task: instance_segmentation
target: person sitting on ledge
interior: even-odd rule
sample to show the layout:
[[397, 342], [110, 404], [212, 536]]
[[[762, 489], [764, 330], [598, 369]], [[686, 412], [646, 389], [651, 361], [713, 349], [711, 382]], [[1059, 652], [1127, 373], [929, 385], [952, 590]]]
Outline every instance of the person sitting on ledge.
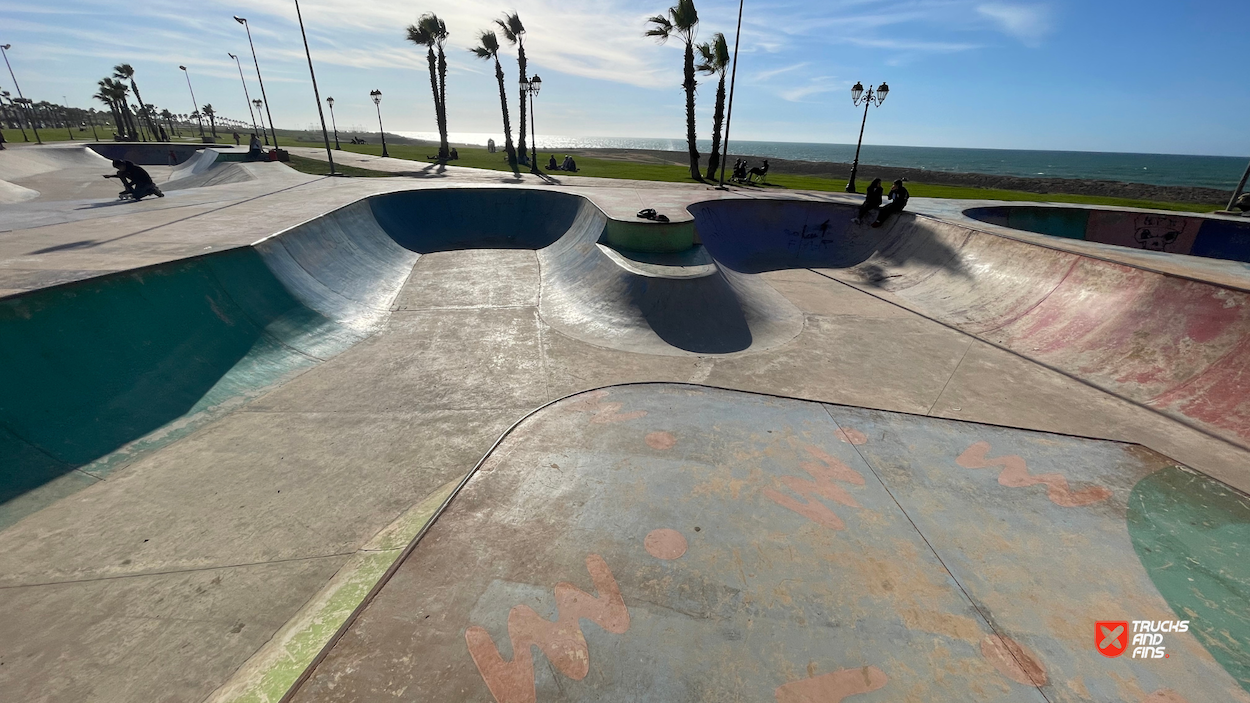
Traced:
[[559, 166], [556, 161], [554, 154], [551, 154], [546, 168], [550, 171], [554, 171], [559, 170]]
[[263, 153], [261, 141], [256, 133], [252, 133], [249, 142], [249, 149], [245, 158], [249, 161], [256, 161], [261, 160]]
[[893, 182], [893, 186], [888, 195], [890, 202], [879, 209], [877, 220], [872, 225], [873, 228], [881, 227], [889, 215], [903, 210], [907, 203], [909, 198], [909, 193], [903, 184], [905, 179], [898, 179]]
[[862, 224], [863, 220], [871, 210], [878, 209], [881, 207], [884, 192], [882, 187], [880, 178], [875, 178], [871, 183], [867, 189], [865, 199], [862, 205], [859, 207], [858, 214], [852, 221], [856, 225]]

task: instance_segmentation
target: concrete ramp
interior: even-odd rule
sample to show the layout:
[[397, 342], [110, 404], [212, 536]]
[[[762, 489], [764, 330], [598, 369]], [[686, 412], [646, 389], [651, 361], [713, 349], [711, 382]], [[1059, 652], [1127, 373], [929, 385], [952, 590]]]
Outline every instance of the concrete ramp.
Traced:
[[[1250, 293], [1023, 242], [922, 216], [903, 214], [878, 231], [849, 225], [852, 210], [847, 206], [815, 203], [763, 204], [767, 217], [751, 217], [753, 202], [713, 202], [692, 207], [701, 237], [714, 257], [740, 271], [805, 266], [870, 290], [878, 290], [916, 311], [1128, 399], [1151, 407], [1243, 446], [1250, 445], [1250, 333]], [[803, 233], [829, 222], [825, 235], [805, 238]]]
[[247, 164], [231, 160], [227, 161], [222, 159], [223, 153], [214, 149], [202, 149], [191, 158], [173, 167], [168, 178], [161, 186], [163, 190], [178, 190], [212, 186], [249, 181], [256, 179]]
[[111, 166], [110, 161], [84, 145], [74, 145], [66, 144], [37, 147], [10, 147], [0, 152], [0, 179], [14, 181], [65, 169], [94, 169], [102, 173], [107, 173]]
[[[286, 700], [298, 703], [345, 701], [776, 701], [780, 703], [919, 701], [933, 702], [1108, 701], [1190, 703], [1250, 701], [1250, 611], [1250, 500], [1139, 446], [690, 386], [652, 384], [598, 389], [559, 401], [529, 416], [487, 455], [369, 603]], [[1134, 621], [1151, 621], [1151, 651], [1134, 642]], [[1100, 652], [1099, 620], [1122, 646]]]
[[168, 444], [283, 381], [344, 350], [376, 330], [417, 257], [396, 244], [372, 222], [367, 203], [360, 203], [247, 247], [45, 289], [0, 300], [0, 522], [1, 527], [95, 481], [146, 452]]
[[1115, 210], [1070, 207], [1005, 205], [1001, 206], [972, 208], [964, 211], [965, 215], [976, 220], [1021, 230], [1064, 238], [1083, 240], [1129, 248], [1246, 262], [1250, 262], [1250, 223], [1231, 218], [1205, 217], [1166, 211]]

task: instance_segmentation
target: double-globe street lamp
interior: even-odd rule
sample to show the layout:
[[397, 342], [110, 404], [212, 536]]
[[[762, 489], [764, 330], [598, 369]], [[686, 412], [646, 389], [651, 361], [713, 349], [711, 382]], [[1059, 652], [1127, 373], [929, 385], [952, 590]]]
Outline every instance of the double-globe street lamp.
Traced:
[[341, 150], [334, 112], [333, 110], [335, 101], [332, 96], [328, 96], [325, 100], [330, 110], [332, 119], [332, 124], [335, 141], [335, 150]]
[[189, 71], [185, 65], [180, 65], [179, 68], [184, 72], [195, 110], [192, 115], [197, 118], [197, 119], [202, 140], [206, 138], [200, 113], [189, 76]]
[[380, 105], [382, 94], [380, 90], [375, 89], [369, 93], [376, 107], [379, 121], [379, 126], [381, 134], [382, 148], [382, 157], [386, 158], [389, 156], [385, 139], [385, 132], [382, 125], [382, 120], [380, 112]]
[[845, 189], [848, 193], [857, 192], [855, 182], [860, 151], [869, 105], [880, 106], [887, 97], [889, 90], [888, 84], [883, 81], [875, 91], [870, 85], [866, 92], [861, 82], [857, 82], [851, 91], [853, 102], [857, 107], [863, 101], [864, 107], [864, 114], [850, 179]]
[[532, 154], [531, 161], [531, 172], [535, 174], [539, 173], [539, 167], [536, 138], [536, 132], [534, 122], [534, 104], [536, 96], [540, 93], [542, 81], [538, 75], [534, 75], [528, 82], [523, 85], [524, 90], [529, 96], [531, 139]]

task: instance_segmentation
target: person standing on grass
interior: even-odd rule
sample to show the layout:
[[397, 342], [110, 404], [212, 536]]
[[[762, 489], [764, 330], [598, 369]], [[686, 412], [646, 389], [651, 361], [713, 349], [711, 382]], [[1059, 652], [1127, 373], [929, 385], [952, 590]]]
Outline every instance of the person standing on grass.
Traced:
[[863, 204], [859, 207], [858, 214], [851, 222], [859, 226], [870, 211], [881, 207], [884, 193], [880, 178], [875, 178], [868, 187]]
[[894, 213], [903, 211], [909, 199], [909, 193], [903, 184], [905, 179], [898, 179], [893, 182], [893, 186], [887, 197], [891, 202], [880, 208], [877, 219], [872, 225], [873, 228], [881, 227], [889, 215]]

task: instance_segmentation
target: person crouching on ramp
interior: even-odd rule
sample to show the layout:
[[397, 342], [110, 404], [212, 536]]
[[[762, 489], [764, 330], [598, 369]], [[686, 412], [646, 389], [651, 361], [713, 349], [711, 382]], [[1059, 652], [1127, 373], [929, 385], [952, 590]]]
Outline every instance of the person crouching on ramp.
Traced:
[[894, 213], [901, 212], [905, 207], [909, 198], [909, 193], [903, 184], [905, 179], [898, 179], [893, 182], [893, 186], [888, 195], [890, 202], [879, 209], [877, 220], [873, 222], [872, 227], [881, 227], [887, 218]]
[[105, 175], [104, 178], [118, 178], [123, 184], [124, 190], [118, 194], [120, 199], [132, 199], [136, 201], [148, 196], [155, 195], [159, 197], [165, 197], [146, 171], [131, 161], [113, 160], [112, 165], [117, 169], [117, 173], [112, 175]]

